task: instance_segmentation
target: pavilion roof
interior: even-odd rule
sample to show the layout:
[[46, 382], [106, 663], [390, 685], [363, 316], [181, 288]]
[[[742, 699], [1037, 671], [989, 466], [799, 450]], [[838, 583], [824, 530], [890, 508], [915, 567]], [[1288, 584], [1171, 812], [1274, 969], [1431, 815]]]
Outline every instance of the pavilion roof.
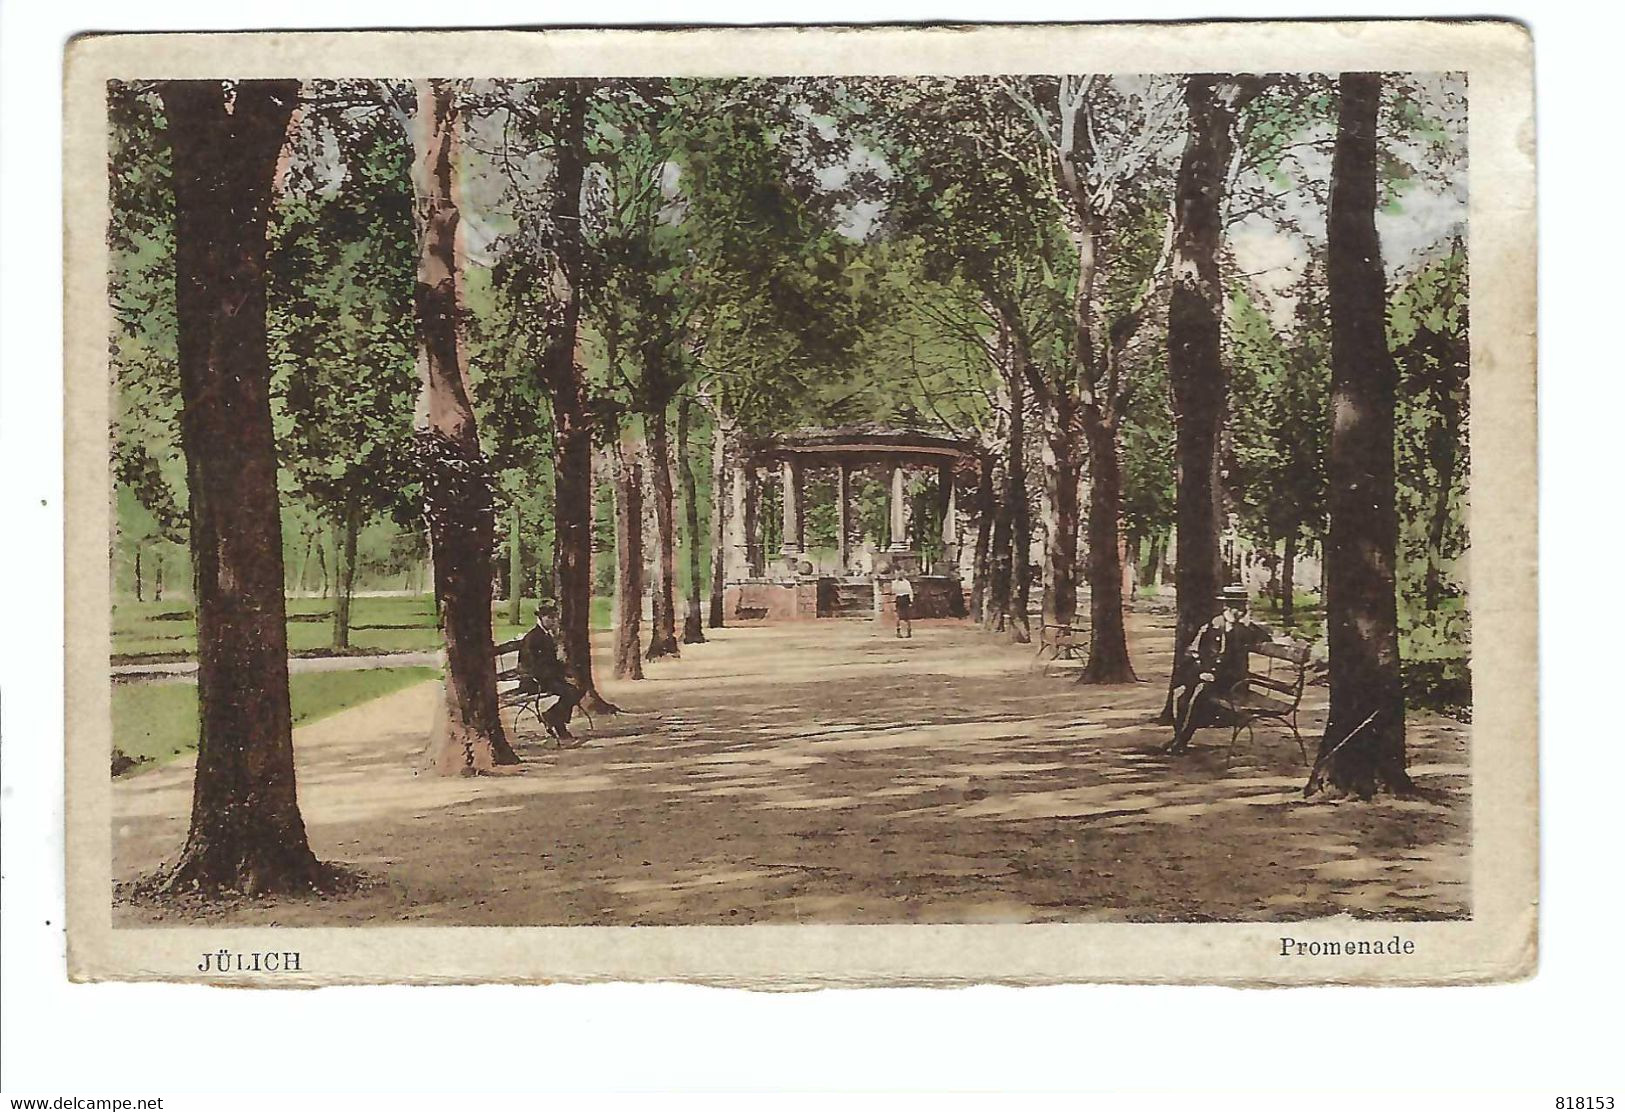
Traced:
[[810, 426], [770, 436], [751, 438], [743, 446], [747, 453], [758, 459], [775, 459], [790, 456], [848, 456], [861, 459], [878, 457], [935, 459], [968, 456], [975, 452], [972, 442], [920, 427], [890, 426], [873, 422], [836, 426]]

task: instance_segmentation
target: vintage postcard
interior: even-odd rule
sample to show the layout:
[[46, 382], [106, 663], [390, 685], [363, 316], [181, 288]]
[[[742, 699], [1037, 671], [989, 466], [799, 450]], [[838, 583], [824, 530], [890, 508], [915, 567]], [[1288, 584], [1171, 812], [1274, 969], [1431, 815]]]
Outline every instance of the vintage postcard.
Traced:
[[71, 976], [282, 986], [366, 982], [681, 980], [752, 987], [1108, 981], [1241, 984], [1468, 983], [1526, 978], [1536, 970], [1535, 257], [1531, 41], [1514, 23], [1418, 22], [86, 36], [67, 51], [68, 885]]

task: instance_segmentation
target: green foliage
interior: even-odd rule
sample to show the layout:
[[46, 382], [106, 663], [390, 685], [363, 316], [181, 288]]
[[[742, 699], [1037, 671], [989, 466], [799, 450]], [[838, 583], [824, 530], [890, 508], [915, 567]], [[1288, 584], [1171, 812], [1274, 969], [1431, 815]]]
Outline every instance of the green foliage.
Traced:
[[295, 142], [290, 187], [278, 205], [270, 232], [268, 323], [279, 453], [293, 492], [334, 522], [350, 511], [368, 515], [391, 510], [402, 523], [418, 518], [418, 508], [407, 495], [412, 473], [408, 459], [417, 375], [412, 294], [416, 272], [409, 147], [400, 125], [381, 109], [342, 108], [307, 115]]
[[115, 324], [109, 354], [116, 385], [113, 443], [113, 475], [123, 494], [118, 501], [117, 527], [120, 544], [137, 546], [158, 542], [186, 542], [186, 468], [180, 445], [180, 408], [174, 291], [173, 198], [165, 120], [155, 94], [116, 81], [109, 86], [110, 161], [109, 288]]
[[1379, 145], [1378, 183], [1380, 208], [1391, 215], [1403, 211], [1405, 195], [1415, 189], [1425, 178], [1452, 183], [1465, 177], [1465, 81], [1430, 82], [1429, 96], [1424, 97], [1419, 83], [1409, 75], [1397, 74], [1386, 77], [1379, 131], [1385, 141]]
[[673, 126], [667, 133], [673, 177], [669, 212], [684, 251], [683, 285], [689, 298], [697, 369], [712, 385], [717, 403], [744, 428], [758, 432], [800, 423], [826, 423], [836, 417], [830, 404], [845, 395], [856, 348], [879, 308], [868, 254], [844, 225], [871, 180], [851, 121], [860, 109], [842, 82], [807, 80], [787, 82], [751, 80], [674, 82]]
[[[552, 194], [562, 114], [575, 97], [585, 106], [583, 217], [578, 359], [601, 443], [629, 415], [665, 412], [680, 396], [695, 399], [690, 457], [708, 507], [710, 437], [718, 420], [746, 435], [814, 424], [871, 422], [938, 427], [1000, 450], [1010, 423], [1006, 377], [1019, 342], [1044, 385], [1077, 395], [1077, 354], [1078, 215], [1055, 173], [1061, 88], [1086, 90], [1095, 149], [1085, 174], [1100, 203], [1095, 287], [1083, 306], [1097, 334], [1142, 301], [1145, 324], [1123, 355], [1130, 382], [1121, 434], [1124, 523], [1133, 539], [1162, 537], [1174, 517], [1173, 439], [1158, 294], [1144, 301], [1164, 240], [1173, 131], [1153, 110], [1156, 81], [1136, 78], [851, 78], [475, 82], [466, 87], [459, 183], [469, 201], [464, 224], [469, 377], [485, 446], [498, 479], [498, 545], [519, 510], [522, 594], [545, 588], [553, 535], [552, 421], [538, 363], [561, 322], [561, 243]], [[270, 328], [289, 565], [345, 505], [362, 509], [361, 573], [394, 589], [425, 556], [405, 454], [416, 382], [412, 306], [415, 260], [403, 86], [368, 82], [309, 83], [272, 229]], [[1229, 224], [1284, 237], [1309, 264], [1287, 323], [1238, 286], [1229, 300], [1225, 349], [1232, 379], [1226, 478], [1246, 532], [1262, 545], [1323, 534], [1329, 344], [1318, 214], [1337, 99], [1332, 78], [1275, 78], [1244, 107]], [[111, 87], [113, 366], [118, 386], [114, 448], [121, 584], [137, 554], [164, 554], [166, 580], [183, 580], [186, 503], [175, 351], [173, 214], [165, 124], [156, 98], [132, 85]], [[1461, 564], [1467, 541], [1466, 250], [1460, 240], [1411, 271], [1390, 297], [1389, 338], [1401, 373], [1397, 444], [1403, 639], [1408, 660], [1452, 659], [1467, 643]], [[1396, 77], [1383, 111], [1383, 204], [1460, 158], [1453, 93]], [[432, 612], [379, 615], [357, 600], [357, 644], [378, 648], [432, 646]], [[121, 624], [120, 651], [158, 651], [190, 643], [184, 619]], [[886, 540], [886, 486], [858, 476], [855, 502], [867, 535]], [[595, 546], [600, 585], [614, 580], [610, 489], [599, 484]], [[813, 497], [808, 528], [816, 545], [833, 539], [832, 498]], [[324, 631], [295, 599], [295, 645]], [[1030, 392], [1025, 456], [1035, 457], [1043, 430]], [[761, 510], [768, 532], [779, 528], [771, 483]], [[1170, 141], [1138, 142], [1142, 129]]]
[[1468, 543], [1466, 518], [1469, 474], [1469, 371], [1467, 258], [1464, 244], [1459, 239], [1407, 277], [1389, 299], [1388, 336], [1401, 379], [1396, 405], [1396, 498], [1400, 521], [1399, 572], [1402, 633], [1423, 644], [1451, 643], [1463, 648], [1469, 640], [1466, 611], [1449, 605], [1464, 595], [1460, 564]]
[[1242, 528], [1259, 545], [1272, 548], [1288, 536], [1320, 538], [1325, 532], [1325, 455], [1329, 432], [1330, 336], [1323, 284], [1310, 272], [1297, 287], [1294, 325], [1289, 335], [1281, 337], [1263, 311], [1245, 291], [1235, 290], [1228, 304], [1231, 463], [1225, 480], [1239, 512]]
[[1002, 313], [1019, 329], [1034, 361], [1056, 369], [1070, 364], [1072, 346], [1070, 304], [1077, 271], [1061, 211], [1048, 180], [1048, 156], [1005, 88], [986, 78], [919, 78], [879, 84], [873, 93], [887, 108], [875, 125], [875, 140], [895, 169], [888, 188], [887, 227], [893, 236], [914, 242], [913, 273], [942, 287], [917, 310], [964, 341], [984, 347], [990, 344]]
[[1122, 466], [1122, 516], [1126, 536], [1131, 540], [1145, 540], [1168, 530], [1176, 515], [1176, 477], [1175, 468], [1176, 434], [1169, 397], [1165, 353], [1159, 351], [1142, 372], [1139, 387], [1131, 398], [1120, 439]]

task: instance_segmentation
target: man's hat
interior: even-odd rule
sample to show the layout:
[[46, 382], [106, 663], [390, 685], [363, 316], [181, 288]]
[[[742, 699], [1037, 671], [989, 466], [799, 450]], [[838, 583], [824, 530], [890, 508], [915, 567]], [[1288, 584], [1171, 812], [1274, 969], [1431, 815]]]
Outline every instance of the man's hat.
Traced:
[[542, 599], [537, 603], [536, 613], [537, 617], [553, 616], [558, 613], [558, 607], [556, 601], [551, 599]]
[[1231, 585], [1223, 588], [1217, 596], [1217, 600], [1226, 605], [1247, 605], [1250, 600], [1249, 592], [1246, 587], [1238, 585]]

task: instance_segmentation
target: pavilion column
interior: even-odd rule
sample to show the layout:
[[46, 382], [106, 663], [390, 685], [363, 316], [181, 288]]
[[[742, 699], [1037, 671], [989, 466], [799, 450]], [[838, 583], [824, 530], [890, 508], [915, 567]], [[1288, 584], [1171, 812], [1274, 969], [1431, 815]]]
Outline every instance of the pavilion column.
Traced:
[[851, 543], [851, 471], [849, 463], [843, 460], [838, 465], [837, 488], [837, 531], [838, 565], [843, 574], [850, 570]]
[[745, 485], [744, 510], [742, 515], [745, 557], [748, 576], [755, 577], [764, 574], [763, 546], [760, 525], [760, 478], [754, 462], [749, 462], [742, 468]]
[[942, 511], [940, 524], [943, 559], [953, 575], [958, 575], [959, 554], [957, 542], [958, 538], [957, 505], [955, 482], [955, 469], [953, 464], [944, 464], [939, 467], [939, 494]]
[[791, 459], [787, 458], [781, 463], [783, 524], [781, 552], [788, 557], [801, 555], [803, 541], [801, 504], [802, 468]]
[[725, 559], [726, 579], [736, 580], [748, 577], [750, 573], [749, 564], [747, 520], [746, 508], [748, 486], [745, 466], [735, 462], [731, 470], [731, 501]]
[[894, 551], [904, 551], [908, 549], [907, 538], [908, 512], [904, 469], [899, 463], [892, 468], [890, 518], [891, 543], [890, 548]]

